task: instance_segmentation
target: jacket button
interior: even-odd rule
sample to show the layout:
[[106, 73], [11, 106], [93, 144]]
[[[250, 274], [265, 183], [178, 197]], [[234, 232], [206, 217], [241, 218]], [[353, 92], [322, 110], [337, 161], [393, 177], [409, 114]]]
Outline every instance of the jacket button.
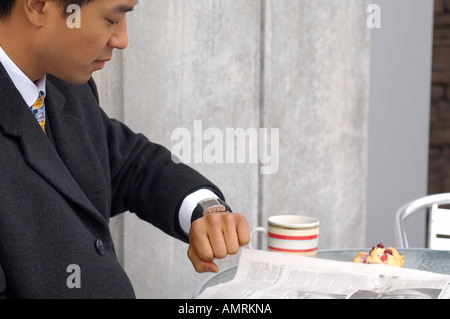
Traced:
[[103, 255], [105, 252], [105, 247], [103, 241], [101, 239], [97, 239], [95, 243], [95, 245], [97, 252], [101, 255]]

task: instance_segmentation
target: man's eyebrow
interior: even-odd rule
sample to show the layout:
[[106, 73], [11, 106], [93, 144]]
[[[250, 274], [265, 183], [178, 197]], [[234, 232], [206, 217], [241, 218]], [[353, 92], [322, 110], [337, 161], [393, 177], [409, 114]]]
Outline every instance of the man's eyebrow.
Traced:
[[112, 10], [116, 13], [125, 13], [130, 12], [134, 10], [134, 6], [120, 5], [119, 5]]

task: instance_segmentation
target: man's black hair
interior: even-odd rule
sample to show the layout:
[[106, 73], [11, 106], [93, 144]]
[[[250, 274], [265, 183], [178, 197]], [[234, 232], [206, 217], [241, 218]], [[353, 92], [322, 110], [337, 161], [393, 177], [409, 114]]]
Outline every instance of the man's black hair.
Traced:
[[[11, 13], [12, 9], [14, 5], [17, 0], [0, 0], [0, 19], [6, 19]], [[65, 14], [66, 8], [71, 4], [75, 4], [81, 6], [93, 0], [55, 0], [58, 1], [61, 8], [63, 14]]]
[[9, 16], [12, 10], [13, 5], [15, 1], [16, 0], [3, 0], [1, 1], [0, 2], [0, 19], [3, 19]]

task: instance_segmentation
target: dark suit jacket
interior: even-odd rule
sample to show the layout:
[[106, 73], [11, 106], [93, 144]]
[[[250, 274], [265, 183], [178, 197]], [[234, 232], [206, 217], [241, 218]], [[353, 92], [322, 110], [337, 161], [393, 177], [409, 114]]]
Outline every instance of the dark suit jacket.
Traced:
[[[195, 171], [184, 165], [174, 163], [168, 150], [147, 140], [144, 136], [134, 133], [124, 125], [110, 118], [100, 109], [94, 80], [80, 86], [66, 83], [51, 76], [47, 77], [46, 109], [54, 143], [44, 134], [25, 102], [0, 63], [0, 297], [23, 298], [134, 298], [134, 293], [130, 281], [117, 261], [108, 224], [110, 217], [128, 211], [134, 212], [142, 219], [149, 222], [174, 237], [187, 241], [186, 236], [179, 230], [178, 209], [185, 196], [202, 187], [210, 188], [223, 198], [216, 186]], [[79, 265], [81, 288], [68, 288], [67, 281], [72, 272], [68, 272], [68, 265]]]

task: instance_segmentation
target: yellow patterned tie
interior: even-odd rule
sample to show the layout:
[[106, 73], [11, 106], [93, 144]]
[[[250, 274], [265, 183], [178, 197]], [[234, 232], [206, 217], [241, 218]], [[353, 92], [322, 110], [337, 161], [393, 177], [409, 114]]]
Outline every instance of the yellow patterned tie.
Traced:
[[46, 133], [45, 129], [46, 119], [45, 109], [44, 98], [44, 92], [41, 91], [37, 100], [30, 108], [34, 115], [44, 132], [45, 133]]

